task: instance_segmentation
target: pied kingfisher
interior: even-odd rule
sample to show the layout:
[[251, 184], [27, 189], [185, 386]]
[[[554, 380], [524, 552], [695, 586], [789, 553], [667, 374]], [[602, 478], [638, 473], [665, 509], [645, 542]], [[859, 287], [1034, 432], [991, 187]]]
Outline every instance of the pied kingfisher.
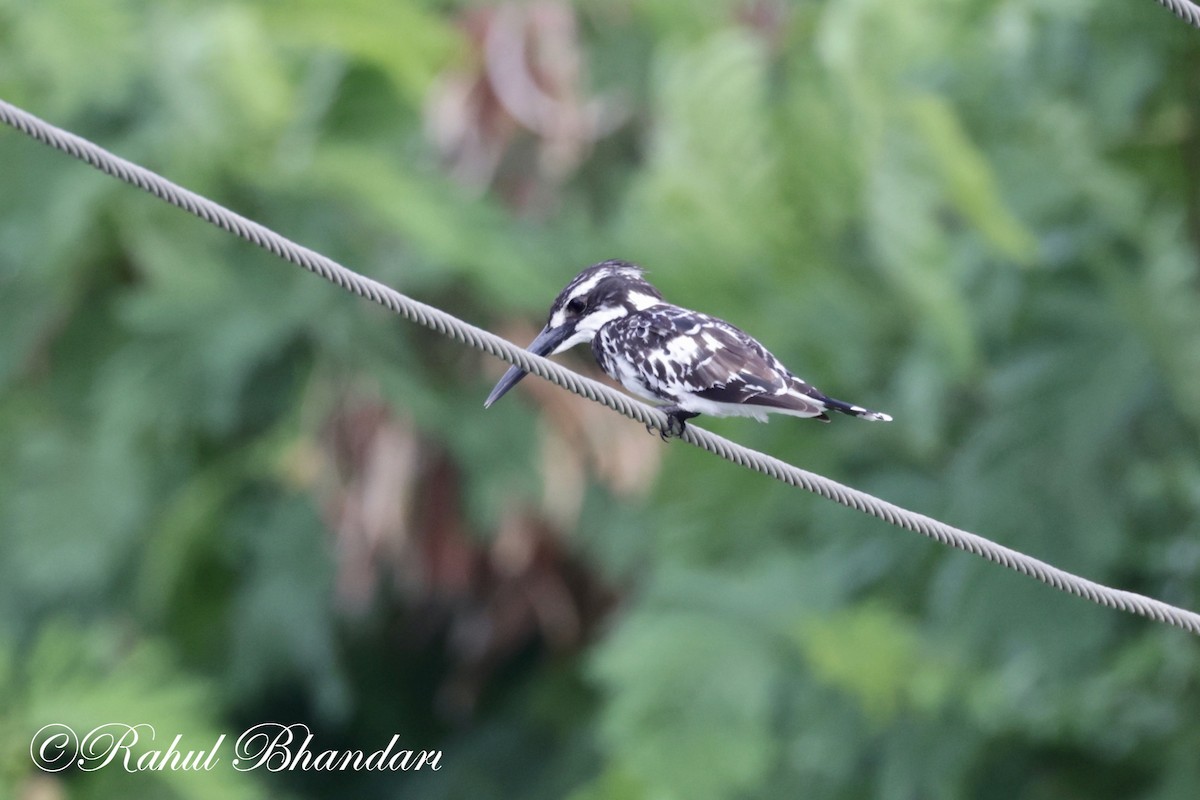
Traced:
[[[671, 435], [682, 435], [686, 421], [703, 413], [718, 416], [748, 416], [765, 423], [769, 412], [829, 421], [828, 409], [871, 421], [891, 421], [891, 416], [828, 397], [792, 373], [760, 343], [740, 329], [721, 319], [666, 303], [658, 290], [644, 279], [641, 267], [612, 259], [589, 267], [576, 276], [555, 299], [546, 324], [527, 349], [537, 355], [556, 354], [583, 342], [590, 342], [595, 357], [604, 371], [628, 390], [649, 400], [667, 403], [660, 409], [668, 415]], [[528, 373], [513, 365], [496, 385], [483, 405], [490, 407]]]

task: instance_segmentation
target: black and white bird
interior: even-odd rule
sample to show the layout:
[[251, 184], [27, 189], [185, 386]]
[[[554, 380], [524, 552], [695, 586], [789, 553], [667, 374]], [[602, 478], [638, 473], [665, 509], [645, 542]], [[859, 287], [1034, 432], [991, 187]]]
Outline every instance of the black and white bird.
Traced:
[[[891, 416], [829, 397], [793, 374], [756, 339], [721, 319], [666, 303], [658, 290], [644, 279], [641, 267], [615, 259], [587, 267], [562, 290], [551, 307], [547, 323], [527, 349], [538, 355], [555, 354], [588, 341], [601, 368], [630, 392], [650, 400], [665, 403], [660, 409], [668, 415], [671, 435], [681, 435], [687, 420], [702, 414], [717, 416], [748, 416], [765, 423], [768, 414], [777, 413], [829, 422], [826, 412], [831, 410], [866, 420], [891, 421]], [[496, 385], [483, 405], [488, 408], [528, 374], [513, 365]]]

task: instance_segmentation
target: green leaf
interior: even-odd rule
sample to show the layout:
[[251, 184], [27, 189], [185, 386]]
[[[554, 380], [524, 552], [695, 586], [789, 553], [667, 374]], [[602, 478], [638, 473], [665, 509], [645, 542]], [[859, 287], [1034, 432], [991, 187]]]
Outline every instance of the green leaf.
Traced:
[[925, 139], [932, 161], [945, 183], [948, 198], [961, 213], [976, 226], [989, 242], [1006, 257], [1022, 264], [1029, 264], [1036, 252], [1036, 241], [1006, 207], [1001, 197], [992, 169], [979, 149], [971, 142], [950, 105], [942, 98], [926, 92], [909, 100], [909, 110], [916, 128]]
[[751, 630], [710, 615], [684, 612], [647, 613], [626, 619], [598, 656], [594, 670], [610, 698], [600, 726], [610, 753], [622, 770], [648, 788], [648, 795], [665, 798], [719, 798], [751, 788], [766, 775], [776, 755], [770, 725], [778, 669], [769, 646]]
[[944, 703], [953, 684], [954, 673], [946, 662], [923, 647], [912, 623], [886, 607], [871, 603], [823, 617], [807, 619], [796, 631], [797, 642], [816, 678], [851, 695], [870, 719], [879, 725], [893, 721], [899, 713], [913, 706], [925, 712], [935, 711]]
[[437, 73], [449, 65], [458, 48], [454, 29], [443, 19], [415, 3], [399, 3], [386, 0], [350, 0], [333, 5], [317, 0], [291, 0], [285, 3], [278, 0], [255, 0], [267, 26], [285, 41], [302, 49], [333, 48], [345, 55], [376, 67], [390, 78], [398, 92], [411, 101], [420, 101]]
[[215, 686], [179, 669], [162, 641], [131, 639], [117, 627], [102, 625], [84, 628], [58, 620], [44, 627], [30, 647], [18, 649], [10, 639], [0, 639], [0, 663], [17, 657], [21, 666], [0, 672], [0, 694], [11, 699], [0, 723], [0, 790], [16, 791], [3, 783], [37, 775], [28, 752], [34, 733], [47, 724], [68, 725], [80, 738], [97, 727], [113, 724], [153, 726], [153, 739], [143, 736], [131, 750], [132, 757], [167, 747], [177, 734], [181, 737], [180, 750], [211, 750], [221, 734], [225, 733], [222, 762], [211, 770], [160, 770], [127, 773], [120, 763], [89, 773], [64, 773], [71, 794], [95, 792], [101, 796], [149, 796], [167, 791], [173, 797], [203, 800], [217, 796], [239, 800], [268, 797], [257, 774], [237, 771], [228, 765], [234, 739], [215, 720]]

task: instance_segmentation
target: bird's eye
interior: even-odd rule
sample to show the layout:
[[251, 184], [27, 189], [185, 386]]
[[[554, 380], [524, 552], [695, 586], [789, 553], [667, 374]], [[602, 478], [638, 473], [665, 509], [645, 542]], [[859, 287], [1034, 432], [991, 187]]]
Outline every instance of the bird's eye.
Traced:
[[585, 301], [581, 298], [576, 297], [569, 301], [567, 305], [567, 310], [574, 314], [579, 314], [583, 312], [586, 306]]

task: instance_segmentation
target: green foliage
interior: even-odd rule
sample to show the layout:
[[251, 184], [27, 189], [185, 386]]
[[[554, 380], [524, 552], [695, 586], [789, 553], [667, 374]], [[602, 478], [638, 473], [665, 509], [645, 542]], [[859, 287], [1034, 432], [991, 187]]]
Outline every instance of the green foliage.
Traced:
[[[6, 639], [0, 652], [0, 691], [5, 699], [0, 724], [0, 741], [5, 741], [4, 772], [13, 777], [29, 773], [29, 742], [33, 732], [51, 724], [66, 725], [79, 732], [116, 722], [134, 724], [128, 720], [148, 722], [155, 730], [144, 729], [129, 755], [134, 760], [150, 750], [165, 750], [176, 735], [181, 736], [181, 747], [210, 751], [221, 732], [212, 713], [214, 686], [176, 667], [165, 643], [148, 640], [130, 643], [130, 633], [115, 626], [100, 626], [85, 630], [68, 623], [47, 624], [31, 644], [23, 648]], [[132, 775], [120, 767], [83, 772], [73, 784], [80, 797], [109, 797], [127, 793], [184, 798], [258, 798], [270, 796], [262, 783], [251, 774], [228, 769], [185, 771], [164, 770]]]
[[[502, 797], [631, 800], [638, 798], [1192, 798], [1200, 781], [1200, 651], [1193, 637], [1086, 603], [676, 444], [661, 446], [632, 425], [526, 384], [490, 411], [480, 406], [499, 364], [412, 326], [9, 130], [0, 137], [0, 797]], [[616, 256], [642, 262], [668, 298], [740, 323], [825, 391], [893, 413], [892, 425], [701, 420], [730, 437], [1103, 582], [1200, 608], [1200, 162], [1196, 94], [1197, 34], [1148, 1], [683, 2], [532, 4], [540, 22], [508, 7], [385, 0], [193, 3], [0, 1], [0, 96], [212, 197], [355, 269], [488, 328], [528, 337], [555, 293], [584, 264]], [[328, 747], [375, 748], [397, 732], [408, 746], [444, 750], [440, 772], [280, 776], [261, 773], [38, 773], [27, 756], [31, 732], [51, 721], [84, 728], [118, 720], [203, 743], [263, 721], [305, 721]], [[579, 127], [532, 124], [505, 113], [479, 30], [524, 19], [535, 86]]]

